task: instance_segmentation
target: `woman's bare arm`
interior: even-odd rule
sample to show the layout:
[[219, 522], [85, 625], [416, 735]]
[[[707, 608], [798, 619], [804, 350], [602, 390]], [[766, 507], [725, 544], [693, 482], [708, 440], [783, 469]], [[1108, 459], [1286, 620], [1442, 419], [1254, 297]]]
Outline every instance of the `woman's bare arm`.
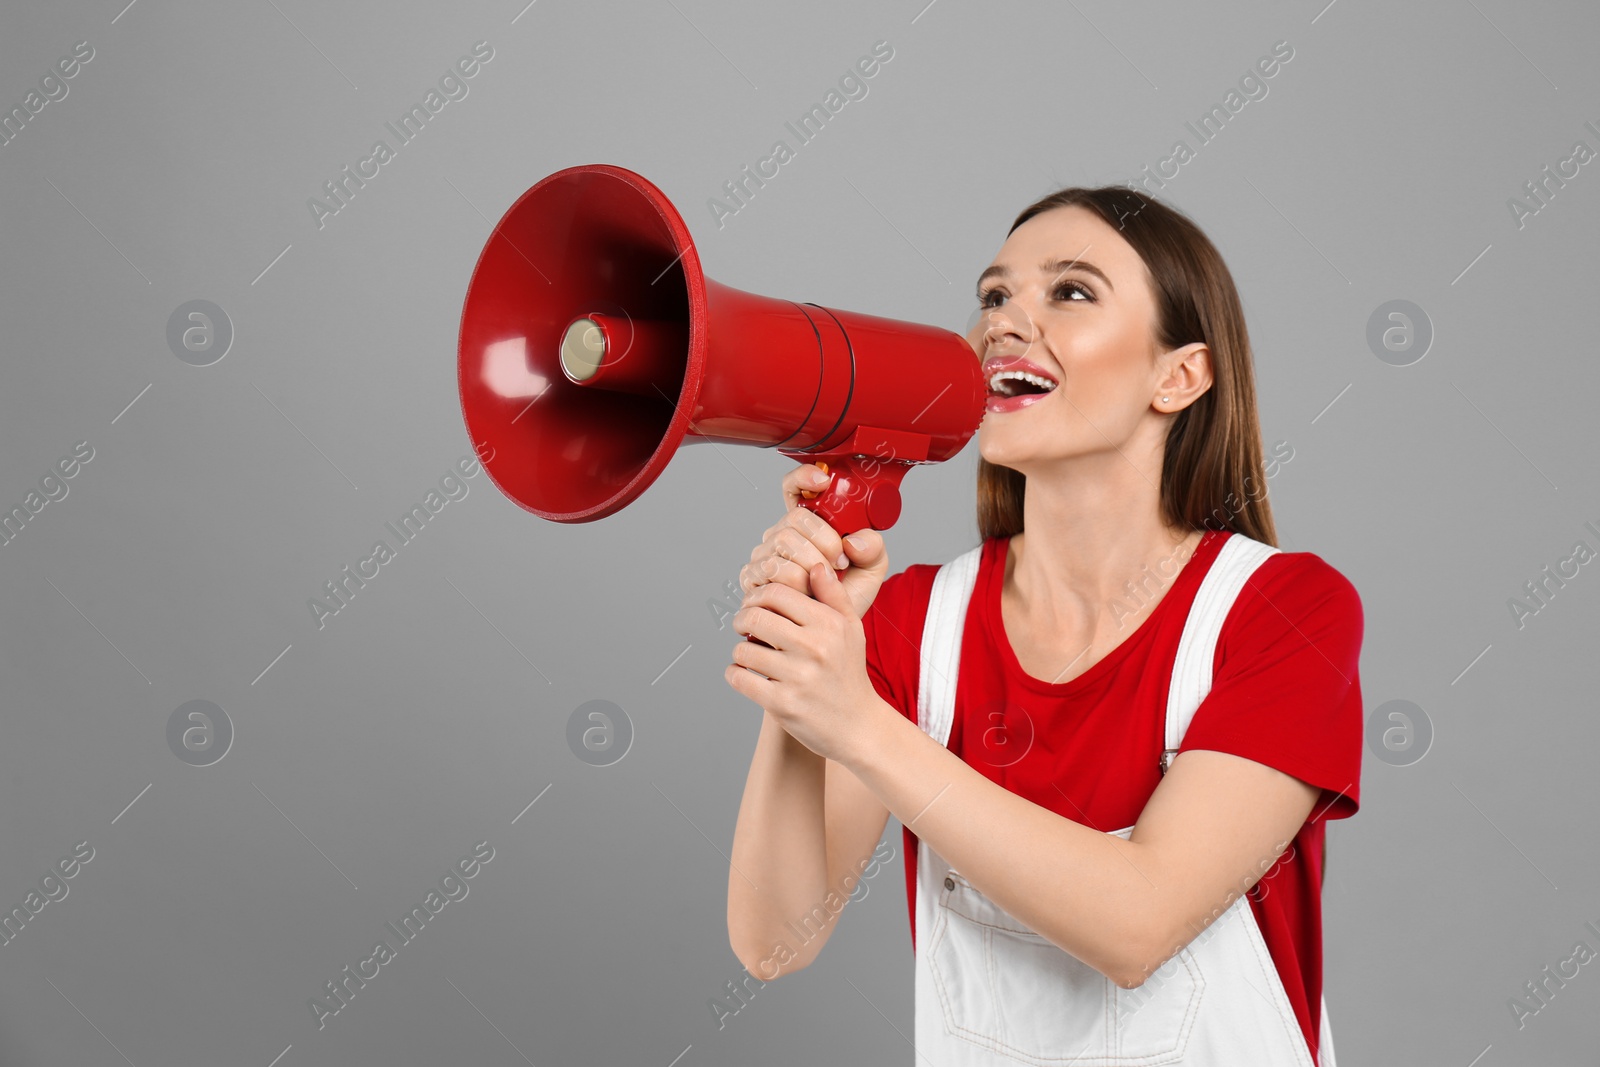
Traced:
[[1144, 808], [1129, 841], [1075, 822], [995, 784], [882, 701], [859, 710], [867, 736], [847, 767], [905, 824], [990, 899], [1043, 936], [1128, 989], [1138, 986], [1167, 958], [1201, 932], [1213, 916], [1254, 883], [1304, 824], [1318, 795], [1318, 788], [1263, 764], [1227, 753], [1199, 750], [1180, 753]]
[[[765, 712], [746, 782], [731, 848], [727, 917], [730, 945], [751, 974], [764, 980], [805, 967], [820, 952], [888, 819], [888, 808], [849, 770], [812, 752]], [[748, 590], [771, 581], [809, 592], [808, 569], [818, 561], [837, 567], [842, 552], [852, 565], [841, 578], [862, 613], [872, 603], [888, 569], [881, 535], [861, 530], [862, 546], [848, 545], [826, 522], [798, 504], [802, 490], [827, 484], [816, 464], [803, 464], [786, 473], [782, 486], [787, 510], [783, 519], [767, 530], [741, 575], [741, 586]]]
[[764, 980], [801, 969], [815, 959], [827, 941], [867, 859], [887, 824], [888, 810], [847, 768], [816, 755], [788, 735], [771, 716], [765, 714], [734, 832], [728, 890], [728, 925], [731, 948], [750, 973]]

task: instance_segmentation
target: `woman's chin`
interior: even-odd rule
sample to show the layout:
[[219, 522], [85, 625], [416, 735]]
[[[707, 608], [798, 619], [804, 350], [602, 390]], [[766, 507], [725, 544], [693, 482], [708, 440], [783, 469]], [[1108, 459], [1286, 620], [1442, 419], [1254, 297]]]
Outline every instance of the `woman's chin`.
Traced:
[[1002, 439], [1008, 436], [1003, 430], [998, 432], [991, 430], [986, 422], [980, 428], [976, 436], [979, 456], [985, 461], [998, 466], [1015, 467], [1020, 463], [1025, 463], [1031, 455], [1031, 450], [1004, 443]]

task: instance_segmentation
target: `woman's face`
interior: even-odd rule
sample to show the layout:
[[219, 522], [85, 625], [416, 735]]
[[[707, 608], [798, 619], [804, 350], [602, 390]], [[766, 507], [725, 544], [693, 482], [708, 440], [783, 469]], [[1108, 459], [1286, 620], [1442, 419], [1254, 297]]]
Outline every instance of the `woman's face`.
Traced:
[[[974, 315], [967, 339], [985, 365], [985, 377], [992, 385], [978, 437], [983, 459], [1027, 473], [1080, 457], [1121, 458], [1159, 445], [1166, 431], [1163, 410], [1176, 411], [1183, 403], [1159, 404], [1164, 394], [1179, 402], [1176, 389], [1159, 389], [1175, 359], [1163, 359], [1154, 335], [1156, 314], [1148, 273], [1141, 258], [1118, 232], [1090, 209], [1073, 206], [1047, 210], [1012, 232], [977, 284], [980, 308]], [[991, 360], [1018, 359], [1023, 370], [1056, 383], [1049, 391], [1024, 400], [1008, 400], [996, 393], [1034, 392], [1034, 387], [1017, 381], [993, 383]]]

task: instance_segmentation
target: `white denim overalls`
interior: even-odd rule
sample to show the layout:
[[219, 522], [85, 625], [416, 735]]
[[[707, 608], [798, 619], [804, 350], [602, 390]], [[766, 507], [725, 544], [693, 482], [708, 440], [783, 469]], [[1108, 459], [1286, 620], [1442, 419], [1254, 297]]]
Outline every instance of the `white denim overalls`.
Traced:
[[[987, 898], [922, 839], [918, 841], [915, 895], [915, 1048], [919, 1067], [1014, 1067], [1018, 1063], [1050, 1067], [1157, 1067], [1336, 1067], [1324, 996], [1322, 1003], [1318, 1066], [1312, 1064], [1303, 1035], [1248, 902], [1243, 895], [1137, 989], [1125, 989], [1036, 933]], [[1162, 769], [1169, 764], [1198, 705], [1211, 688], [1214, 647], [1225, 616], [1251, 572], [1278, 549], [1235, 532], [1225, 541], [1196, 594], [1181, 635], [1168, 696]], [[918, 722], [937, 742], [949, 743], [962, 634], [983, 544], [940, 567], [935, 579], [922, 640]], [[1112, 832], [1126, 840], [1132, 826]]]

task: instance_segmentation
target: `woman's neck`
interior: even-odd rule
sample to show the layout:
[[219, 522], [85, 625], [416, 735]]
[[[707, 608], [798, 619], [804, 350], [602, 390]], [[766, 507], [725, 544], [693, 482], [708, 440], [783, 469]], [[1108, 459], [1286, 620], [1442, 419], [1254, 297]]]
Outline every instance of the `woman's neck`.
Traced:
[[1012, 538], [1004, 581], [1013, 601], [1027, 614], [1043, 619], [1096, 617], [1103, 608], [1127, 598], [1127, 584], [1148, 588], [1151, 574], [1164, 586], [1182, 569], [1206, 531], [1167, 526], [1160, 516], [1159, 492], [1130, 469], [1130, 477], [1090, 486], [1073, 486], [1070, 493], [1031, 477], [1024, 498], [1024, 530]]

